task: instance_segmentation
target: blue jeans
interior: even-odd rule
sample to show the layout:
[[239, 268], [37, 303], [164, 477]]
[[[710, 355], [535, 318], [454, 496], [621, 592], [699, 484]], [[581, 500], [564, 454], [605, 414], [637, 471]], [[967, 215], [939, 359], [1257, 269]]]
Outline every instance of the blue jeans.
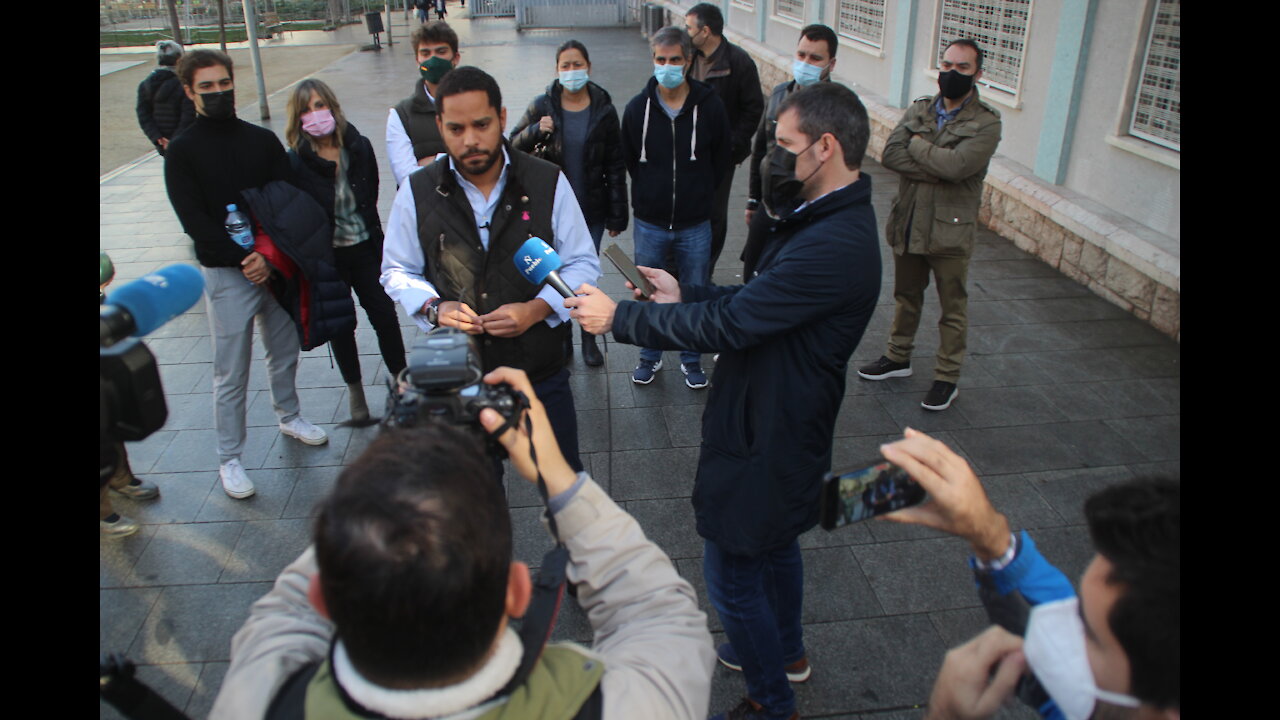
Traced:
[[803, 594], [803, 563], [797, 540], [780, 549], [753, 556], [731, 555], [708, 539], [705, 543], [703, 570], [709, 597], [719, 616], [727, 636], [742, 667], [749, 697], [763, 706], [768, 717], [787, 718], [796, 709], [794, 693], [783, 667], [804, 657], [801, 617]]
[[[667, 253], [673, 250], [681, 282], [691, 284], [707, 284], [708, 278], [712, 234], [709, 220], [694, 226], [677, 230], [668, 230], [642, 221], [636, 218], [633, 234], [636, 264], [660, 269], [664, 267]], [[655, 363], [662, 357], [662, 350], [645, 348], [640, 350], [640, 360]], [[681, 362], [687, 364], [700, 362], [700, 353], [681, 350]]]

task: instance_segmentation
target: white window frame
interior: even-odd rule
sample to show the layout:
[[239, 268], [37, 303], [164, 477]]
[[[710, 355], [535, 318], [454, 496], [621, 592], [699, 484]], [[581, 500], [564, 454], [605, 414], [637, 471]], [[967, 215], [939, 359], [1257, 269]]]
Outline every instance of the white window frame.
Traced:
[[[989, 75], [998, 47], [998, 43], [993, 43], [971, 34], [946, 38], [946, 42], [965, 37], [971, 37], [978, 41], [984, 52], [983, 77], [977, 84], [990, 91], [987, 96], [992, 99], [1014, 108], [1021, 108], [1020, 98], [1021, 88], [1027, 73], [1026, 62], [1028, 58], [1027, 45], [1035, 7], [1035, 0], [1025, 0], [1027, 14], [1021, 39], [1022, 46], [1016, 86], [992, 80]], [[946, 46], [943, 35], [944, 13], [949, 2], [999, 6], [1020, 0], [939, 0], [936, 7], [934, 41], [936, 50], [933, 56], [929, 74], [936, 78], [939, 71], [938, 65]]]
[[858, 15], [862, 5], [878, 2], [875, 0], [838, 0], [835, 4], [835, 28], [838, 39], [847, 41], [855, 46], [862, 45], [882, 51], [884, 43], [884, 34], [887, 15], [887, 0], [878, 0], [881, 12], [879, 38], [874, 40], [848, 33], [841, 29], [841, 16], [845, 9], [846, 4], [850, 5], [850, 12]]
[[[1152, 13], [1141, 64], [1139, 65], [1137, 81], [1132, 98], [1132, 105], [1127, 130], [1130, 135], [1180, 153], [1180, 12], [1179, 10], [1177, 59], [1178, 67], [1174, 70], [1175, 88], [1170, 91], [1161, 91], [1157, 89], [1152, 95], [1154, 100], [1173, 99], [1179, 104], [1177, 140], [1173, 140], [1144, 130], [1137, 124], [1141, 98], [1143, 94], [1153, 47], [1153, 43], [1161, 9], [1168, 0], [1154, 0]], [[1180, 7], [1180, 2], [1174, 0], [1170, 3]], [[1160, 78], [1158, 73], [1151, 77]]]
[[[773, 0], [773, 10], [771, 14], [772, 18], [789, 24], [793, 24], [799, 27], [803, 27], [806, 22], [805, 16], [808, 10], [807, 3], [814, 0]], [[785, 15], [779, 11], [784, 1], [788, 4], [798, 4], [800, 8], [799, 18], [789, 15]]]
[[730, 7], [735, 7], [746, 11], [755, 12], [755, 0], [731, 0]]

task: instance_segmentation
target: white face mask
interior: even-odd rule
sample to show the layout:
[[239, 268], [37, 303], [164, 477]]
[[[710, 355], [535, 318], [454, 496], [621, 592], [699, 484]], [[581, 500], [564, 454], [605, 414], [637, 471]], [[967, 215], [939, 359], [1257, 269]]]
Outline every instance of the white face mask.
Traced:
[[1092, 715], [1097, 700], [1124, 707], [1136, 708], [1141, 703], [1135, 698], [1097, 688], [1086, 651], [1084, 626], [1079, 613], [1079, 598], [1072, 597], [1064, 600], [1040, 604], [1032, 608], [1024, 641], [1023, 652], [1031, 670], [1068, 720], [1086, 720]]

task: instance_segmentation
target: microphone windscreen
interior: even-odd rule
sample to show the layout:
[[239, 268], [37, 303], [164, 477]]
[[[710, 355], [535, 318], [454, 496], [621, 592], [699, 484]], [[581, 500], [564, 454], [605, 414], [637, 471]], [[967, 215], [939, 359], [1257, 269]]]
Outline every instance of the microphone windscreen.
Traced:
[[141, 337], [157, 329], [174, 317], [184, 312], [195, 304], [204, 289], [204, 278], [199, 270], [188, 264], [174, 264], [130, 282], [109, 293], [107, 303], [124, 307], [134, 319], [136, 328], [131, 337]]
[[540, 238], [534, 237], [526, 241], [513, 256], [513, 262], [522, 275], [532, 283], [538, 285], [545, 281], [549, 273], [560, 268], [562, 264], [561, 260], [553, 248]]

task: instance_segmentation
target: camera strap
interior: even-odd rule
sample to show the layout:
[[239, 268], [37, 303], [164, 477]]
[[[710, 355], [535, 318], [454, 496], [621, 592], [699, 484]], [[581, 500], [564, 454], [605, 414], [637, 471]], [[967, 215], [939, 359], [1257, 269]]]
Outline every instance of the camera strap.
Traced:
[[[543, 556], [541, 566], [534, 581], [531, 602], [523, 618], [519, 634], [523, 649], [521, 663], [511, 679], [494, 697], [508, 696], [526, 681], [550, 639], [563, 598], [567, 577], [568, 551], [561, 540], [554, 516], [549, 509], [549, 494], [539, 466], [532, 438], [532, 423], [528, 413], [524, 413], [526, 433], [529, 439], [530, 456], [537, 474], [536, 484], [544, 505], [549, 528], [556, 542], [554, 547]], [[512, 423], [509, 419], [492, 436], [502, 435]], [[529, 406], [528, 398], [517, 390], [523, 409]]]

